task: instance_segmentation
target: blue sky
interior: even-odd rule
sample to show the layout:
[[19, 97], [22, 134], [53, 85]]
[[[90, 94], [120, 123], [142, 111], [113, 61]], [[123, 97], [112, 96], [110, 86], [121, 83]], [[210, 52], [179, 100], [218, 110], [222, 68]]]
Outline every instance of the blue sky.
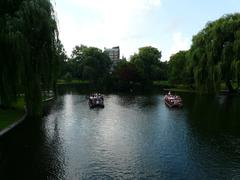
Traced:
[[190, 48], [192, 36], [199, 32], [203, 28], [207, 22], [215, 20], [226, 14], [240, 12], [240, 0], [154, 0], [55, 0], [54, 4], [57, 15], [60, 34], [60, 38], [69, 56], [74, 46], [82, 44], [89, 46], [94, 46], [102, 49], [105, 47], [109, 48], [115, 46], [120, 46], [121, 54], [128, 58], [136, 52], [138, 52], [138, 47], [149, 46], [153, 46], [162, 51], [162, 61], [168, 60], [171, 55], [181, 50], [186, 50]]

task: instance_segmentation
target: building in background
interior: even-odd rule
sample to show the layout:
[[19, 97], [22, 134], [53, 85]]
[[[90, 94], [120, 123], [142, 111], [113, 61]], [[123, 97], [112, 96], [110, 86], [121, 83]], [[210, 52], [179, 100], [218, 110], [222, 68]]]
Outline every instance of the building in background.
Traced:
[[118, 45], [117, 47], [109, 48], [104, 48], [104, 52], [108, 54], [108, 55], [112, 61], [114, 67], [120, 60], [120, 49]]

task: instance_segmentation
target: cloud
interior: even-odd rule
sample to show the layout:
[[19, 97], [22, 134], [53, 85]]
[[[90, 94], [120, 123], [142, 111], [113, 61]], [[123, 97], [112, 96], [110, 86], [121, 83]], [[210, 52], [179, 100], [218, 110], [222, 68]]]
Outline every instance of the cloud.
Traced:
[[150, 8], [154, 6], [158, 6], [161, 5], [161, 0], [100, 0], [102, 1], [96, 0], [69, 0], [68, 2], [78, 6], [81, 7], [92, 9], [93, 9], [106, 12], [105, 10], [115, 10], [125, 12], [130, 9], [133, 10], [139, 9], [137, 10], [143, 9]]
[[188, 50], [190, 48], [191, 40], [191, 39], [187, 37], [183, 37], [183, 35], [179, 32], [177, 32], [172, 35], [172, 44], [170, 49], [167, 54], [166, 52], [164, 55], [163, 60], [169, 60], [171, 55], [172, 55], [182, 50]]
[[[82, 44], [90, 46], [96, 46], [102, 49], [104, 46], [109, 47], [117, 45], [125, 44], [124, 39], [129, 36], [138, 36], [138, 31], [137, 27], [140, 27], [144, 22], [145, 14], [150, 11], [154, 8], [161, 6], [161, 0], [92, 0], [59, 0], [56, 4], [56, 9], [59, 21], [60, 37], [69, 55], [72, 49], [75, 45]], [[77, 8], [80, 12], [75, 12]], [[128, 52], [123, 53], [128, 56]], [[68, 6], [66, 8], [64, 4]]]
[[161, 1], [159, 0], [149, 0], [150, 5], [157, 6], [161, 5]]

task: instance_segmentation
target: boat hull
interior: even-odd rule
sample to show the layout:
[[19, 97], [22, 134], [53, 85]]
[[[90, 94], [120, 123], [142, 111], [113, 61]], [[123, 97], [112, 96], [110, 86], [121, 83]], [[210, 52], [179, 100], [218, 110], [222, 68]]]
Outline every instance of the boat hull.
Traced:
[[104, 104], [89, 104], [89, 107], [92, 108], [104, 108]]
[[170, 108], [179, 108], [183, 107], [183, 105], [181, 97], [177, 96], [167, 95], [164, 97], [165, 104]]
[[166, 100], [165, 99], [165, 104], [170, 108], [182, 108], [183, 106], [183, 104], [181, 103], [171, 103]]

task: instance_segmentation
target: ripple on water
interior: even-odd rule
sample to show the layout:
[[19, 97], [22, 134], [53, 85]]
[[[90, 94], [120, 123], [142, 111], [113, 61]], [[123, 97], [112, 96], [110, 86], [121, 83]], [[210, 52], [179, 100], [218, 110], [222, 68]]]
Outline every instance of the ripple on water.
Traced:
[[[40, 126], [34, 133], [33, 138], [29, 138], [29, 134], [20, 133], [11, 141], [6, 141], [17, 144], [6, 146], [11, 150], [24, 144], [31, 148], [27, 149], [29, 153], [25, 152], [27, 148], [22, 148], [21, 155], [17, 157], [18, 161], [9, 161], [9, 165], [5, 169], [24, 166], [21, 170], [34, 166], [34, 172], [28, 172], [31, 177], [38, 174], [39, 179], [187, 179], [238, 179], [240, 174], [240, 121], [236, 118], [240, 116], [240, 111], [235, 111], [240, 105], [240, 99], [216, 98], [202, 97], [200, 98], [194, 95], [183, 95], [184, 103], [184, 109], [168, 109], [163, 102], [163, 95], [143, 96], [109, 95], [105, 97], [105, 109], [89, 109], [84, 95], [77, 95], [67, 94], [58, 98], [50, 113], [39, 122]], [[23, 140], [28, 139], [27, 143]], [[224, 111], [227, 106], [227, 111]]]

